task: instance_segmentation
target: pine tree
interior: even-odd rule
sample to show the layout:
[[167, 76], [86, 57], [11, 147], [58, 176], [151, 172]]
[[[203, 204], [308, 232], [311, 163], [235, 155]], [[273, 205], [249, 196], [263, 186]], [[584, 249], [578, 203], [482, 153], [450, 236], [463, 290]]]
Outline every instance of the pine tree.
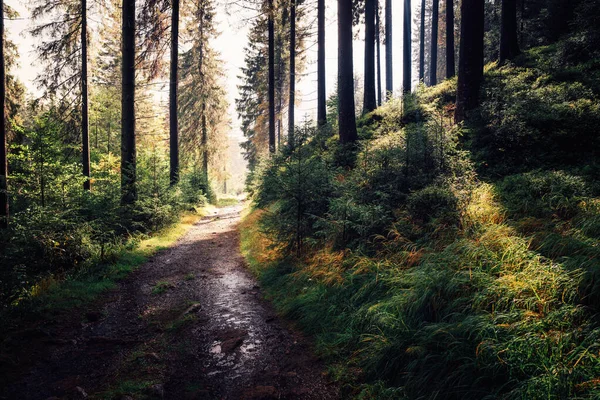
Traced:
[[382, 80], [381, 75], [382, 71], [381, 64], [381, 41], [380, 39], [381, 35], [380, 12], [379, 6], [379, 2], [380, 1], [376, 0], [376, 23], [375, 27], [376, 37], [376, 59], [377, 81], [377, 105], [380, 106], [382, 105]]
[[446, 12], [446, 78], [448, 79], [453, 78], [456, 72], [455, 69], [455, 46], [454, 25], [455, 21], [454, 14], [454, 0], [446, 0], [445, 6]]
[[411, 31], [411, 0], [404, 0], [404, 22], [403, 55], [402, 63], [403, 65], [403, 93], [411, 93], [412, 58], [411, 51]]
[[338, 123], [340, 140], [342, 144], [353, 144], [358, 138], [356, 123], [354, 93], [353, 58], [353, 52], [352, 43], [353, 37], [352, 33], [353, 19], [353, 4], [352, 0], [338, 0]]
[[0, 229], [4, 229], [8, 227], [9, 217], [9, 211], [8, 188], [7, 180], [8, 176], [7, 145], [6, 114], [6, 89], [5, 66], [5, 54], [4, 49], [5, 45], [4, 20], [4, 1], [0, 0], [0, 105], [2, 112], [0, 124]]
[[376, 97], [375, 74], [375, 22], [376, 0], [365, 0], [365, 35], [364, 72], [364, 90], [363, 113], [367, 113], [374, 110], [377, 106]]
[[136, 174], [136, 134], [135, 111], [135, 68], [136, 54], [135, 50], [136, 18], [136, 13], [135, 0], [123, 0], [122, 11], [122, 90], [121, 133], [121, 205], [132, 205], [137, 199]]
[[169, 123], [170, 163], [170, 184], [175, 185], [179, 179], [179, 149], [178, 126], [178, 86], [179, 36], [179, 0], [172, 0], [171, 15], [171, 56], [170, 65], [169, 96]]
[[294, 143], [295, 115], [294, 117], [295, 105], [296, 61], [296, 20], [297, 16], [296, 11], [296, 0], [290, 0], [290, 30], [289, 57], [290, 61], [289, 80], [289, 96], [288, 119], [288, 145], [292, 148], [294, 147]]
[[517, 7], [517, 0], [502, 0], [501, 24], [500, 41], [499, 62], [503, 63], [508, 60], [512, 59], [520, 53], [518, 38]]
[[392, 0], [385, 0], [385, 34], [386, 56], [386, 97], [388, 100], [391, 98], [393, 91], [393, 37], [392, 33], [393, 26], [392, 19]]
[[226, 117], [228, 106], [226, 99], [226, 93], [222, 85], [223, 73], [223, 63], [218, 52], [209, 43], [218, 36], [214, 23], [215, 10], [211, 0], [203, 0], [192, 4], [194, 8], [191, 12], [192, 16], [185, 36], [192, 42], [192, 47], [182, 55], [181, 78], [181, 87], [179, 99], [180, 133], [183, 165], [195, 168], [197, 160], [201, 157], [202, 171], [205, 185], [209, 182], [209, 171], [220, 171], [224, 168], [222, 155], [226, 145], [226, 135], [230, 120]]
[[469, 111], [475, 108], [479, 105], [479, 92], [483, 77], [484, 37], [484, 3], [479, 0], [463, 0], [461, 6], [461, 33], [457, 95], [455, 113], [455, 121], [458, 123], [464, 121]]
[[[52, 2], [40, 1], [31, 13], [34, 21], [43, 21], [31, 31], [33, 36], [42, 39], [36, 50], [46, 65], [46, 70], [37, 78], [41, 84], [51, 96], [58, 95], [61, 102], [69, 107], [70, 103], [77, 103], [81, 108], [81, 115], [80, 128], [82, 151], [82, 175], [87, 178], [84, 182], [84, 190], [90, 190], [89, 120], [88, 87], [88, 33], [87, 22], [88, 4], [86, 0], [59, 0]], [[67, 117], [72, 117], [74, 113], [68, 112]], [[54, 20], [55, 16], [60, 16], [61, 20]]]
[[275, 9], [274, 7], [273, 0], [268, 0], [267, 3], [268, 25], [268, 66], [269, 70], [268, 77], [268, 97], [269, 101], [268, 105], [269, 109], [269, 153], [275, 153], [276, 149], [275, 122], [275, 43], [274, 20]]
[[419, 81], [424, 83], [425, 71], [425, 23], [426, 17], [425, 19], [426, 14], [425, 12], [426, 0], [421, 0], [420, 15], [420, 27], [419, 32], [420, 30], [419, 43]]
[[318, 94], [317, 117], [318, 125], [323, 126], [327, 124], [326, 93], [326, 72], [325, 35], [325, 0], [318, 0], [317, 20], [318, 20], [318, 73], [317, 83], [318, 87], [317, 90]]
[[431, 48], [430, 71], [430, 85], [433, 86], [437, 84], [437, 76], [438, 54], [438, 39], [439, 17], [439, 0], [433, 0], [432, 14], [431, 35]]

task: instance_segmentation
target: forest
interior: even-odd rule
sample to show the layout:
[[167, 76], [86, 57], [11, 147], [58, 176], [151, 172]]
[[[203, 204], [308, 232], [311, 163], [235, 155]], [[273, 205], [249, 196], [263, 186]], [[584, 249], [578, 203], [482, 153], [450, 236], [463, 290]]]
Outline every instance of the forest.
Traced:
[[[585, 0], [32, 0], [8, 5], [0, 0], [0, 165], [0, 399], [252, 399], [547, 400], [600, 399], [600, 1]], [[18, 59], [36, 56], [29, 72]], [[13, 32], [21, 20], [28, 23], [20, 36]]]

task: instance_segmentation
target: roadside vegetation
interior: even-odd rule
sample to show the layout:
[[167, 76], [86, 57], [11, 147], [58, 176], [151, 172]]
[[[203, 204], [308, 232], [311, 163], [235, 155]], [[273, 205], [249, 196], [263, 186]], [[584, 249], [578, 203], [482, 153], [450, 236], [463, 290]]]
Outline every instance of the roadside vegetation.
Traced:
[[281, 313], [296, 321], [299, 327], [315, 337], [318, 352], [329, 361], [331, 376], [345, 384], [347, 397], [386, 399], [591, 399], [600, 397], [600, 327], [598, 321], [600, 254], [600, 198], [597, 131], [600, 115], [597, 58], [569, 58], [574, 50], [570, 39], [551, 46], [532, 48], [507, 65], [487, 64], [480, 108], [465, 124], [455, 125], [452, 116], [457, 81], [453, 79], [385, 104], [358, 121], [360, 139], [351, 170], [337, 141], [327, 129], [298, 128], [296, 147], [284, 151], [258, 168], [250, 187], [255, 202], [242, 227], [242, 251]]

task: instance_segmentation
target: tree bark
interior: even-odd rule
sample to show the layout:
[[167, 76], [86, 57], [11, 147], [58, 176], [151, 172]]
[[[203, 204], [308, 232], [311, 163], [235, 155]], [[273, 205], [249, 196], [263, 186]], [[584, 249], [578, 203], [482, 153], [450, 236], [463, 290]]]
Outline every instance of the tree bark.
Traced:
[[4, 229], [8, 227], [9, 213], [8, 188], [7, 180], [8, 174], [7, 149], [6, 115], [5, 108], [6, 99], [5, 74], [4, 39], [4, 1], [0, 0], [0, 106], [2, 113], [0, 124], [0, 229]]
[[353, 19], [352, 0], [338, 0], [338, 120], [340, 140], [341, 144], [350, 144], [355, 142], [358, 138], [356, 124], [354, 92], [354, 81], [353, 70], [352, 25]]
[[365, 114], [374, 110], [377, 107], [375, 89], [375, 10], [376, 0], [365, 0], [365, 49], [364, 60], [365, 64], [364, 79], [364, 89], [363, 112]]
[[502, 0], [501, 25], [500, 43], [499, 62], [502, 63], [515, 57], [520, 54], [518, 38], [517, 7], [517, 0]]
[[123, 0], [122, 11], [122, 117], [121, 150], [121, 205], [132, 205], [137, 199], [136, 176], [136, 149], [135, 126], [135, 21], [136, 15], [135, 4], [135, 0]]
[[275, 119], [275, 81], [274, 58], [275, 58], [274, 51], [274, 13], [273, 0], [268, 0], [268, 64], [268, 80], [269, 116], [269, 149], [270, 153], [276, 153]]
[[412, 58], [411, 43], [412, 43], [411, 32], [411, 0], [404, 0], [404, 17], [403, 60], [402, 59], [403, 67], [403, 93], [411, 93]]
[[455, 76], [456, 73], [455, 68], [455, 46], [454, 25], [455, 21], [454, 14], [454, 0], [446, 0], [446, 78], [449, 79]]
[[438, 39], [439, 17], [439, 0], [433, 0], [432, 15], [431, 48], [430, 71], [430, 85], [433, 86], [437, 84], [438, 45]]
[[480, 0], [462, 0], [461, 9], [461, 33], [457, 95], [455, 113], [455, 121], [458, 123], [464, 121], [469, 111], [475, 108], [479, 105], [479, 92], [483, 77], [484, 39], [484, 2]]
[[289, 50], [290, 54], [289, 89], [288, 122], [288, 144], [290, 148], [293, 148], [295, 144], [294, 132], [295, 126], [295, 79], [296, 81], [295, 72], [296, 50], [296, 0], [290, 0], [290, 39]]
[[426, 0], [422, 0], [421, 4], [420, 27], [420, 35], [419, 42], [420, 46], [419, 53], [419, 81], [424, 83], [425, 79], [425, 32], [426, 10]]
[[169, 108], [170, 144], [170, 185], [176, 185], [179, 179], [179, 151], [178, 128], [178, 55], [179, 21], [179, 11], [180, 5], [179, 0], [172, 0], [171, 31], [171, 49], [170, 72]]
[[380, 1], [376, 0], [376, 15], [375, 13], [376, 21], [375, 25], [376, 47], [376, 62], [377, 84], [377, 106], [382, 106], [382, 95], [381, 60], [381, 45], [380, 34], [381, 30], [380, 21], [379, 2]]
[[83, 174], [85, 178], [84, 185], [84, 190], [88, 191], [91, 189], [90, 156], [89, 133], [89, 115], [88, 92], [88, 54], [87, 31], [87, 0], [81, 0], [81, 16], [82, 20], [81, 27], [81, 45], [82, 51], [81, 78], [82, 114], [82, 154]]
[[327, 124], [326, 95], [326, 66], [325, 43], [325, 0], [318, 0], [318, 79], [318, 105], [317, 118], [319, 127]]
[[391, 99], [393, 92], [393, 34], [393, 25], [392, 4], [392, 0], [385, 0], [385, 34], [386, 56], [386, 98], [387, 100]]

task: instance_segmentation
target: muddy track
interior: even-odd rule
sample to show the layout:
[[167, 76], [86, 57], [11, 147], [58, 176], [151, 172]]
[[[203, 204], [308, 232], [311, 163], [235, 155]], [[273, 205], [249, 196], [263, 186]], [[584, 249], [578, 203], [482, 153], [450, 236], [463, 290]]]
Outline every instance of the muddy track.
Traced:
[[[29, 345], [34, 355], [22, 356], [32, 364], [25, 369], [16, 367], [9, 381], [0, 386], [0, 399], [97, 398], [133, 399], [144, 398], [187, 399], [333, 399], [338, 397], [336, 387], [328, 383], [323, 374], [323, 365], [316, 359], [306, 339], [286, 326], [262, 298], [259, 286], [247, 270], [239, 250], [239, 235], [236, 228], [240, 217], [241, 206], [221, 208], [218, 213], [199, 222], [171, 248], [160, 253], [141, 267], [90, 309], [77, 311], [79, 316], [40, 327], [37, 339], [17, 338], [16, 346], [26, 350]], [[18, 356], [13, 354], [10, 361], [19, 363]]]

